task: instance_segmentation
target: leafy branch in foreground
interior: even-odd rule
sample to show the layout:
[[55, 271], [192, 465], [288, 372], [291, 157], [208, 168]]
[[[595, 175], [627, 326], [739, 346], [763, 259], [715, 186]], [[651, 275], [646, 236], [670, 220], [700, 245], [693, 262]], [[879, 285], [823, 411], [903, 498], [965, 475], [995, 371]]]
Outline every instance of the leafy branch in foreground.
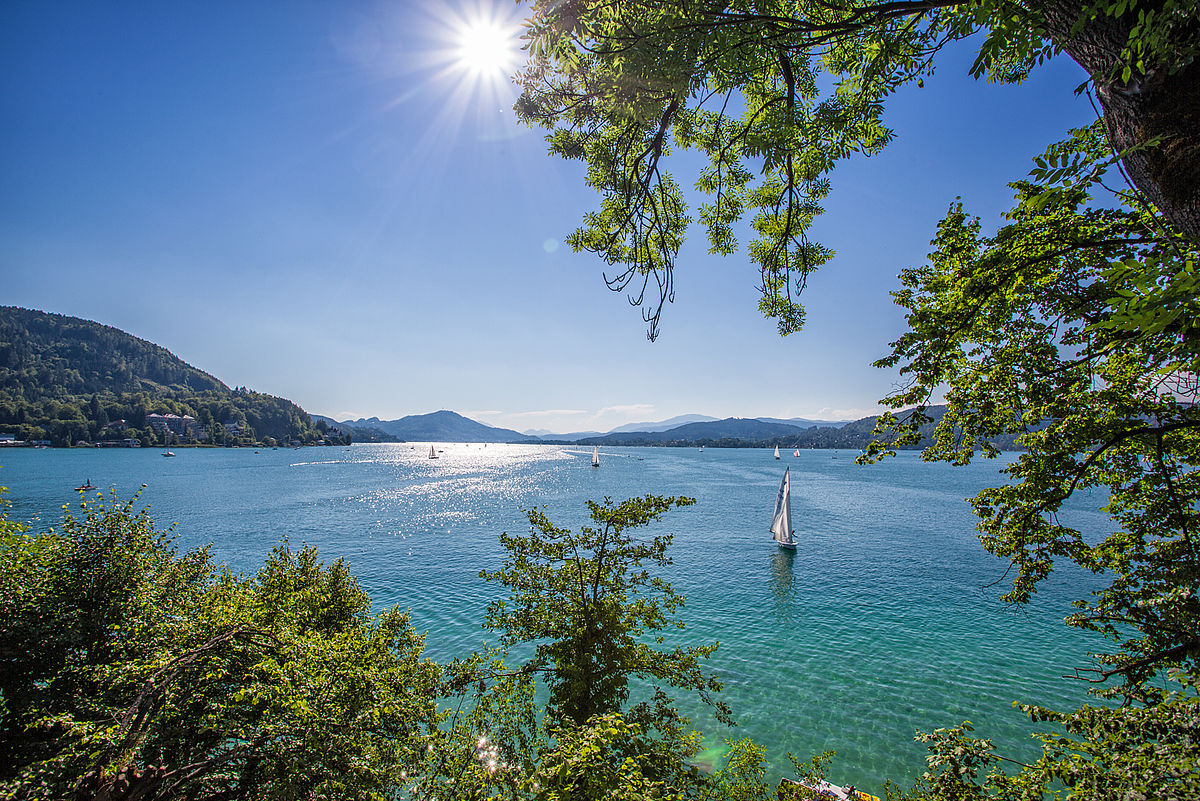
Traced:
[[[944, 393], [946, 410], [923, 457], [963, 465], [979, 454], [996, 456], [995, 438], [1012, 435], [1028, 450], [1003, 467], [1010, 483], [982, 491], [972, 499], [984, 548], [1009, 563], [1007, 601], [1023, 605], [1063, 561], [1098, 575], [1099, 589], [1077, 602], [1067, 624], [1104, 635], [1111, 647], [1076, 673], [1091, 682], [1094, 694], [1122, 700], [1120, 709], [1086, 705], [1069, 714], [1025, 706], [1034, 722], [1053, 722], [1066, 734], [1042, 734], [1042, 759], [1009, 777], [986, 741], [967, 737], [965, 727], [921, 736], [931, 747], [930, 769], [910, 798], [1034, 799], [1056, 786], [1064, 798], [1192, 798], [1197, 791], [1195, 749], [1200, 671], [1200, 378], [1196, 241], [1179, 234], [1143, 196], [1105, 181], [1119, 162], [1100, 120], [1048, 149], [1027, 181], [1014, 182], [1015, 204], [992, 237], [956, 203], [942, 221], [927, 264], [904, 270], [896, 302], [907, 310], [908, 329], [878, 366], [899, 368], [907, 383], [883, 401], [897, 412], [882, 416], [865, 462], [918, 440], [930, 400]], [[1096, 489], [1115, 528], [1106, 536], [1080, 531], [1063, 512], [1065, 503], [1079, 492]], [[1092, 204], [1102, 193], [1115, 204], [1107, 209]]]
[[[1119, 193], [1124, 209], [1096, 209], [1088, 205], [1092, 192], [1104, 190], [1104, 170], [1110, 162], [1099, 122], [1051, 149], [1076, 167], [1041, 175], [1057, 183], [1015, 182], [1016, 204], [995, 237], [981, 237], [979, 223], [956, 204], [941, 224], [928, 265], [905, 270], [897, 302], [908, 310], [909, 329], [879, 366], [899, 366], [910, 383], [884, 400], [895, 409], [913, 407], [901, 418], [885, 415], [869, 457], [916, 437], [925, 404], [944, 388], [947, 410], [924, 456], [964, 464], [977, 452], [994, 455], [991, 438], [1013, 433], [1027, 450], [1005, 469], [1012, 483], [980, 492], [973, 500], [984, 548], [1012, 563], [1010, 601], [1025, 603], [1061, 559], [1106, 577], [1106, 585], [1078, 607], [1068, 624], [1101, 632], [1118, 647], [1099, 658], [1092, 676], [1122, 679], [1117, 691], [1133, 697], [1154, 697], [1146, 682], [1171, 666], [1195, 669], [1200, 655], [1200, 507], [1200, 406], [1200, 349], [1195, 278], [1200, 252], [1195, 244], [1167, 229], [1151, 209], [1142, 210], [1128, 192]], [[1095, 542], [1058, 517], [1065, 500], [1090, 487], [1108, 494], [1107, 511], [1119, 529]]]
[[7, 798], [173, 798], [222, 799], [303, 797], [390, 798], [406, 773], [424, 764], [429, 733], [437, 727], [437, 666], [422, 659], [423, 641], [397, 609], [369, 617], [369, 600], [341, 561], [324, 568], [313, 550], [277, 546], [256, 576], [240, 577], [214, 566], [205, 548], [177, 554], [167, 533], [156, 530], [146, 511], [112, 501], [83, 499], [58, 532], [0, 535], [0, 594], [6, 606], [0, 620], [0, 787]]
[[808, 237], [830, 187], [829, 176], [839, 160], [878, 153], [895, 135], [882, 121], [887, 98], [907, 83], [923, 84], [946, 45], [975, 36], [980, 45], [971, 75], [1018, 84], [1046, 60], [1063, 52], [1085, 69], [1105, 126], [1132, 184], [1185, 236], [1200, 241], [1200, 119], [1194, 99], [1200, 92], [1200, 32], [1189, 0], [973, 0], [763, 0], [714, 4], [677, 0], [535, 0], [527, 23], [528, 63], [518, 78], [523, 90], [515, 109], [523, 123], [546, 129], [550, 153], [587, 164], [586, 183], [601, 195], [600, 205], [568, 240], [575, 249], [592, 251], [617, 270], [607, 283], [642, 307], [651, 340], [657, 336], [664, 304], [673, 299], [676, 259], [691, 220], [680, 182], [668, 167], [674, 149], [692, 151], [704, 160], [693, 186], [707, 198], [698, 211], [713, 253], [732, 254], [739, 249], [734, 227], [747, 216], [754, 235], [747, 254], [759, 271], [760, 309], [785, 335], [802, 328], [805, 312], [798, 299], [811, 273], [832, 258], [832, 251]]

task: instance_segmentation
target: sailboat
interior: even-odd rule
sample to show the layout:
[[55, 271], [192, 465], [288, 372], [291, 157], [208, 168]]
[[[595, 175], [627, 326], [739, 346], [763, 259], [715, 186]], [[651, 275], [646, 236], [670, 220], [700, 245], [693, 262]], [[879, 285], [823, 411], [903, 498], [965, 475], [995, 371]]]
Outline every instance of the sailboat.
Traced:
[[799, 457], [800, 455], [799, 451], [797, 448], [793, 453], [793, 457]]
[[773, 533], [773, 539], [783, 548], [794, 550], [797, 542], [790, 521], [790, 468], [787, 468], [778, 491], [772, 522], [769, 530]]
[[592, 467], [599, 467], [598, 446], [594, 446], [594, 450], [592, 456]]
[[431, 444], [428, 459], [435, 459], [439, 458], [433, 445]]
[[775, 446], [774, 453], [774, 458], [777, 460], [781, 459], [780, 458], [780, 454], [778, 446]]

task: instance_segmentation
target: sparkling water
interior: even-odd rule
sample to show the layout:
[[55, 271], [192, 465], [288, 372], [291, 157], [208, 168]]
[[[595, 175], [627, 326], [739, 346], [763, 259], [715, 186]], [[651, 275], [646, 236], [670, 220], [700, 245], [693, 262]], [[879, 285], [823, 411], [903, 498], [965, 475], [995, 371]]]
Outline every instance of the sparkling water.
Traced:
[[[852, 451], [805, 450], [777, 461], [768, 449], [605, 448], [593, 469], [590, 447], [438, 444], [440, 458], [430, 460], [428, 443], [294, 449], [178, 449], [172, 459], [155, 450], [0, 450], [0, 483], [9, 486], [13, 517], [42, 529], [55, 525], [85, 479], [125, 500], [146, 484], [140, 498], [161, 526], [174, 522], [181, 549], [212, 542], [214, 556], [239, 571], [254, 571], [280, 539], [316, 546], [326, 561], [343, 557], [378, 607], [408, 608], [432, 658], [447, 661], [497, 638], [480, 627], [488, 602], [502, 591], [477, 576], [503, 562], [497, 533], [527, 531], [523, 509], [539, 505], [559, 527], [587, 522], [586, 500], [647, 494], [693, 496], [697, 505], [672, 511], [644, 534], [673, 532], [672, 564], [663, 575], [687, 600], [680, 614], [688, 627], [671, 644], [721, 643], [707, 667], [721, 678], [738, 726], [727, 730], [696, 698], [681, 696], [678, 703], [705, 735], [703, 762], [719, 763], [726, 738], [749, 736], [767, 747], [773, 777], [788, 771], [787, 752], [803, 760], [828, 748], [837, 751], [830, 778], [877, 792], [887, 777], [907, 785], [923, 766], [923, 750], [912, 734], [971, 720], [977, 735], [994, 740], [998, 754], [1024, 761], [1036, 756], [1031, 724], [1012, 704], [1019, 701], [1066, 709], [1085, 701], [1085, 684], [1062, 677], [1084, 663], [1100, 641], [1062, 625], [1071, 603], [1094, 589], [1097, 579], [1065, 566], [1044, 585], [1031, 606], [1014, 611], [997, 600], [1005, 586], [1004, 565], [981, 550], [966, 497], [1000, 482], [1004, 458], [959, 468], [923, 462], [911, 451], [874, 466], [856, 466]], [[791, 467], [792, 514], [799, 545], [794, 553], [779, 549], [767, 531], [783, 467]], [[1101, 496], [1084, 495], [1061, 517], [1092, 536], [1109, 530]]]

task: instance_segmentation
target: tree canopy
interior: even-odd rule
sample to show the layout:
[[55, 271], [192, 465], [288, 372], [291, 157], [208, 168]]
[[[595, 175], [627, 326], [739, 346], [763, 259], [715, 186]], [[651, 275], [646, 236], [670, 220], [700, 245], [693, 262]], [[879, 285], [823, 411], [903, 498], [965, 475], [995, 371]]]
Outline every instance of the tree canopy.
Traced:
[[215, 566], [205, 548], [181, 554], [133, 501], [97, 500], [83, 500], [59, 530], [30, 535], [0, 529], [0, 594], [5, 599], [0, 632], [0, 792], [11, 798], [149, 799], [154, 798], [391, 798], [406, 774], [426, 762], [426, 744], [439, 719], [435, 701], [441, 670], [422, 658], [423, 640], [396, 608], [370, 617], [368, 598], [341, 562], [324, 567], [311, 549], [276, 548], [256, 576], [239, 577]]
[[587, 183], [601, 194], [601, 202], [568, 241], [616, 266], [607, 283], [643, 306], [652, 340], [665, 304], [673, 296], [675, 259], [691, 219], [680, 181], [667, 169], [673, 148], [694, 150], [708, 160], [693, 185], [711, 199], [697, 209], [714, 253], [731, 254], [738, 249], [733, 225], [748, 214], [755, 234], [747, 253], [760, 272], [761, 310], [787, 335], [803, 326], [804, 310], [798, 299], [809, 274], [832, 257], [832, 250], [807, 236], [838, 160], [879, 152], [894, 135], [882, 120], [887, 98], [904, 84], [921, 81], [935, 68], [938, 53], [949, 43], [977, 34], [982, 37], [972, 74], [1003, 82], [1019, 82], [1046, 59], [1063, 52], [1083, 66], [1103, 117], [1105, 136], [1137, 190], [1176, 231], [1194, 240], [1200, 237], [1200, 95], [1200, 28], [1189, 0], [912, 0], [774, 0], [712, 4], [684, 0], [613, 2], [606, 0], [542, 0], [533, 4], [527, 32], [530, 54], [516, 111], [526, 123], [547, 128], [551, 153], [587, 164]]
[[[582, 526], [577, 533], [554, 525], [541, 509], [528, 510], [531, 529], [527, 536], [501, 535], [501, 543], [510, 554], [501, 570], [479, 574], [510, 588], [510, 595], [489, 605], [485, 626], [500, 632], [502, 644], [535, 643], [534, 654], [525, 669], [546, 674], [550, 690], [549, 713], [552, 719], [582, 724], [595, 715], [622, 711], [629, 694], [629, 680], [636, 676], [658, 684], [695, 690], [727, 719], [729, 711], [712, 697], [721, 688], [718, 680], [701, 672], [700, 661], [715, 652], [716, 645], [660, 650], [645, 641], [645, 635], [684, 625], [673, 616], [684, 601], [661, 576], [651, 574], [647, 568], [670, 565], [666, 552], [672, 536], [659, 534], [648, 541], [635, 540], [627, 530], [649, 524], [674, 507], [694, 504], [694, 498], [648, 496], [621, 501], [587, 502], [594, 526]], [[637, 717], [647, 717], [651, 707], [643, 706]]]

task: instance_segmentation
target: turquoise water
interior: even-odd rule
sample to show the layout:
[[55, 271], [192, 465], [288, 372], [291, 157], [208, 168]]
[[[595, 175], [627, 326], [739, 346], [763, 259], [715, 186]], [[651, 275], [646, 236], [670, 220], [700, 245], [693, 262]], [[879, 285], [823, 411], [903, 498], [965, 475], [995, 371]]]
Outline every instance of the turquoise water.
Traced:
[[[442, 459], [427, 460], [428, 447], [391, 444], [279, 450], [180, 449], [172, 460], [153, 450], [12, 450], [0, 452], [0, 484], [9, 486], [14, 517], [51, 527], [84, 479], [125, 499], [146, 483], [141, 499], [162, 526], [175, 521], [182, 548], [212, 542], [215, 556], [238, 570], [253, 571], [282, 537], [316, 546], [327, 560], [343, 556], [377, 605], [409, 608], [431, 656], [441, 661], [477, 649], [488, 636], [480, 627], [485, 607], [498, 590], [477, 577], [479, 570], [498, 568], [503, 556], [496, 534], [527, 530], [522, 508], [544, 505], [555, 523], [575, 527], [586, 520], [585, 500], [653, 493], [696, 497], [696, 506], [673, 511], [651, 532], [674, 531], [673, 562], [665, 577], [688, 599], [681, 616], [689, 625], [680, 642], [722, 642], [709, 667], [721, 678], [739, 726], [725, 731], [699, 702], [683, 698], [680, 704], [706, 736], [709, 758], [719, 758], [724, 737], [750, 736], [767, 746], [774, 773], [785, 771], [787, 751], [803, 759], [828, 748], [838, 751], [831, 778], [877, 791], [887, 777], [907, 783], [923, 766], [923, 752], [912, 733], [968, 720], [1006, 756], [1020, 760], [1034, 754], [1029, 721], [1010, 705], [1017, 700], [1065, 709], [1082, 703], [1086, 687], [1061, 676], [1083, 662], [1096, 641], [1061, 625], [1071, 600], [1086, 595], [1095, 579], [1077, 572], [1059, 571], [1030, 608], [1013, 611], [997, 601], [1004, 566], [981, 550], [966, 497], [1000, 480], [997, 461], [961, 468], [923, 462], [912, 452], [867, 468], [853, 464], [854, 453], [811, 450], [776, 462], [768, 450], [612, 448], [602, 452], [600, 469], [590, 468], [591, 450], [574, 447], [442, 444]], [[794, 522], [801, 544], [793, 556], [769, 540], [770, 512], [784, 466], [791, 466]], [[1107, 531], [1099, 497], [1082, 497], [1067, 517], [1087, 533]]]

